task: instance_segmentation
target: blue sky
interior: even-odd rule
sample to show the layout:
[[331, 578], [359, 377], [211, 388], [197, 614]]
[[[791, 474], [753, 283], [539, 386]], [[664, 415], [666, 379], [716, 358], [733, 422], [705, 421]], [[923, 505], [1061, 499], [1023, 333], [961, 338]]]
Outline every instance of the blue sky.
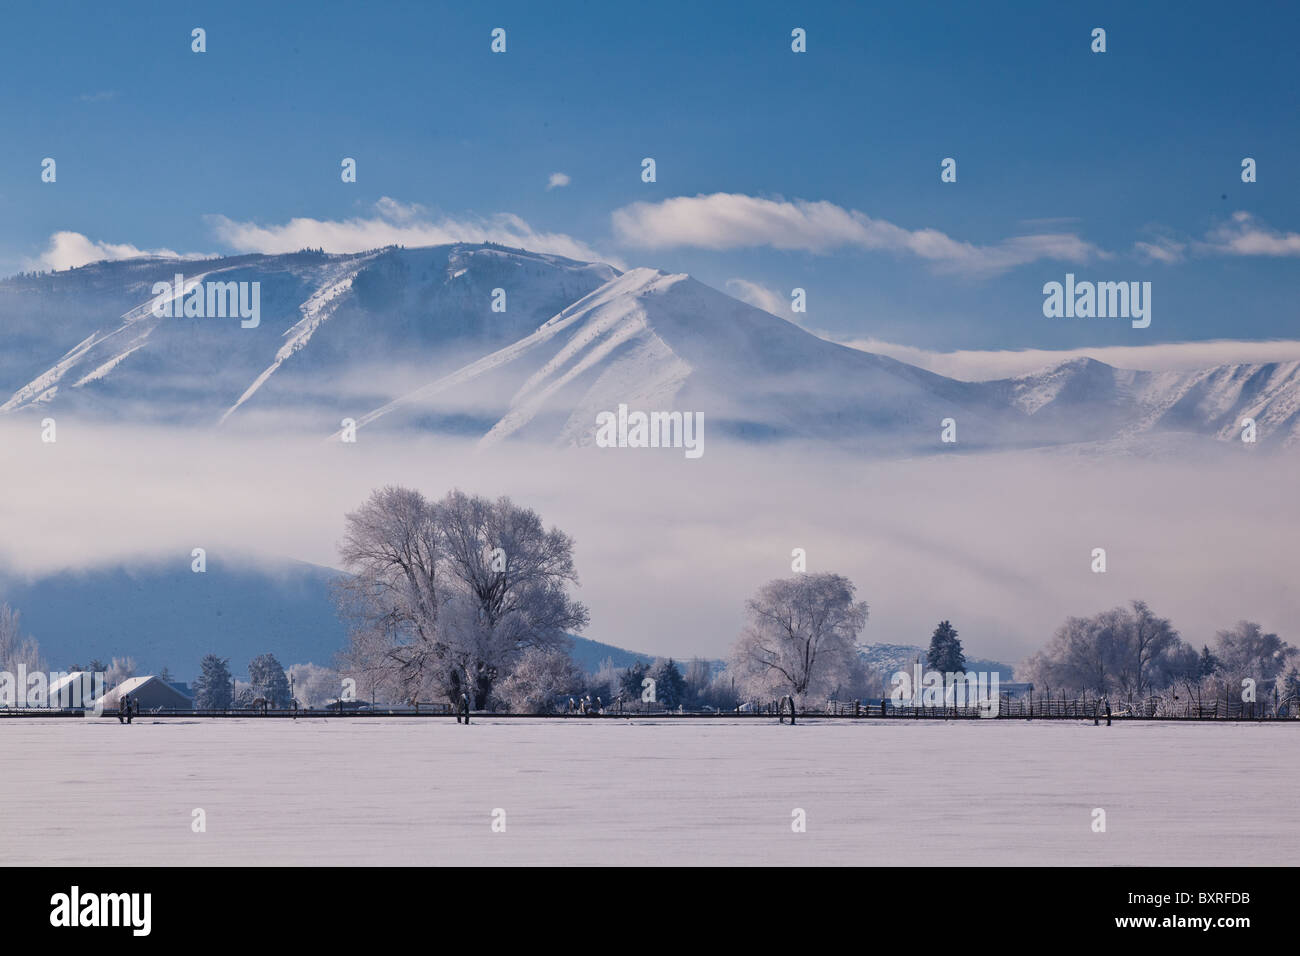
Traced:
[[[808, 290], [807, 326], [844, 340], [883, 340], [927, 349], [1062, 348], [1221, 339], [1298, 338], [1295, 296], [1300, 260], [1298, 12], [1285, 4], [1014, 4], [386, 3], [9, 4], [0, 43], [0, 97], [7, 126], [0, 156], [0, 272], [64, 265], [136, 250], [217, 253], [407, 240], [420, 237], [494, 238], [690, 273], [713, 285], [788, 312], [790, 289]], [[1137, 331], [1124, 321], [1044, 319], [1042, 285], [1069, 272], [1082, 279], [1152, 282], [1152, 326]], [[339, 161], [357, 158], [358, 182], [340, 182]], [[942, 158], [957, 159], [957, 183], [940, 183]], [[489, 52], [492, 28], [507, 29], [507, 52]], [[190, 30], [207, 30], [207, 53], [190, 52]], [[57, 159], [57, 183], [40, 182], [40, 161]], [[1092, 28], [1107, 30], [1107, 53], [1090, 52]], [[806, 29], [808, 53], [790, 51], [792, 28]], [[1241, 182], [1241, 159], [1258, 161], [1258, 182]], [[656, 159], [657, 183], [641, 182], [641, 159]]]

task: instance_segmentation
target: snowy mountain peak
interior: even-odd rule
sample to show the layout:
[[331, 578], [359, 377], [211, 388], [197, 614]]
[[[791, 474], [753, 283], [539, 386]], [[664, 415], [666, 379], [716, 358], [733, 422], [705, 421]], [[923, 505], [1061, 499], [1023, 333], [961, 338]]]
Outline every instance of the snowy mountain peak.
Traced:
[[[1300, 441], [1300, 361], [1158, 373], [1122, 369], [1078, 357], [1029, 375], [989, 382], [959, 382], [889, 358], [834, 344], [684, 275], [644, 267], [628, 270], [488, 244], [461, 243], [417, 249], [390, 247], [352, 254], [249, 255], [198, 261], [147, 257], [0, 281], [0, 415], [49, 409], [136, 421], [171, 421], [239, 429], [282, 418], [329, 436], [349, 417], [365, 428], [422, 430], [471, 436], [484, 448], [515, 437], [576, 446], [592, 445], [597, 414], [619, 407], [702, 413], [713, 436], [752, 442], [777, 440], [830, 441], [873, 454], [895, 455], [954, 450], [938, 444], [939, 422], [953, 416], [961, 421], [961, 450], [1108, 441], [1156, 431], [1234, 438], [1246, 416], [1256, 421], [1260, 437]], [[209, 282], [258, 284], [261, 314], [255, 328], [230, 318], [173, 318], [156, 315], [156, 285], [179, 274], [187, 291]]]

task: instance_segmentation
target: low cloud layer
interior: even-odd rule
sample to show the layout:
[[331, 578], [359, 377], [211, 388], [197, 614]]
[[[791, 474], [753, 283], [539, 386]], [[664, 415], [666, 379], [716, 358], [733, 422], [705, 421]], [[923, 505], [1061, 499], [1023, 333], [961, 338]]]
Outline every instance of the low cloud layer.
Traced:
[[993, 275], [1040, 259], [1084, 263], [1107, 257], [1107, 253], [1072, 233], [1042, 233], [1012, 237], [985, 246], [956, 239], [936, 229], [908, 229], [826, 201], [789, 201], [729, 193], [672, 198], [656, 203], [638, 202], [614, 211], [611, 220], [616, 238], [627, 246], [653, 249], [684, 246], [719, 250], [761, 246], [824, 253], [846, 247], [910, 255], [928, 262], [940, 270], [972, 275]]
[[1090, 347], [1067, 350], [974, 350], [939, 352], [868, 338], [842, 340], [823, 333], [824, 338], [861, 350], [885, 355], [946, 376], [967, 381], [980, 381], [1018, 376], [1038, 371], [1076, 358], [1087, 357], [1119, 368], [1152, 371], [1191, 370], [1238, 363], [1251, 364], [1300, 361], [1300, 341], [1261, 341], [1223, 340], [1131, 346]]
[[[399, 482], [438, 496], [455, 487], [491, 496], [508, 493], [575, 537], [581, 599], [592, 609], [591, 637], [642, 651], [684, 657], [725, 655], [742, 623], [743, 602], [766, 580], [790, 574], [791, 549], [806, 549], [809, 571], [841, 571], [855, 582], [871, 610], [864, 641], [923, 644], [939, 619], [953, 620], [970, 654], [1015, 662], [1042, 643], [1067, 615], [1092, 613], [1137, 596], [1146, 599], [1198, 645], [1242, 617], [1255, 619], [1293, 641], [1300, 600], [1291, 585], [1295, 459], [1215, 452], [1197, 462], [1162, 455], [1096, 458], [1050, 453], [947, 456], [870, 464], [819, 449], [779, 446], [745, 449], [714, 442], [699, 461], [648, 450], [560, 450], [513, 443], [486, 455], [444, 438], [369, 435], [353, 446], [270, 432], [255, 439], [162, 429], [86, 428], [60, 418], [58, 444], [42, 445], [35, 419], [0, 422], [0, 442], [11, 451], [5, 493], [0, 499], [0, 564], [30, 574], [160, 556], [188, 569], [192, 547], [205, 547], [212, 558], [252, 553], [334, 564], [345, 512], [356, 508], [374, 487]], [[1106, 547], [1110, 571], [1091, 574], [1091, 548]]]

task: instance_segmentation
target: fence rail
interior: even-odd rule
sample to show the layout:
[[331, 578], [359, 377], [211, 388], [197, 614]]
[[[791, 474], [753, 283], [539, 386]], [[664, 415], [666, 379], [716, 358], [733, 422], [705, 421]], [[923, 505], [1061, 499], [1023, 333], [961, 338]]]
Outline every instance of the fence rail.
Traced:
[[[960, 719], [1177, 720], [1300, 721], [1300, 698], [1247, 702], [1231, 699], [1149, 697], [1139, 701], [1117, 701], [1091, 697], [1073, 698], [1032, 695], [1019, 696], [1001, 695], [995, 710], [985, 705], [914, 705], [888, 700], [828, 700], [822, 707], [807, 703], [796, 714], [801, 719], [949, 720]], [[615, 700], [600, 707], [544, 714], [477, 711], [473, 714], [489, 718], [612, 719], [646, 718], [691, 719], [779, 718], [783, 712], [789, 717], [791, 703], [786, 700], [750, 701], [733, 711], [669, 709], [662, 704]], [[271, 709], [267, 708], [212, 710], [150, 710], [142, 708], [134, 717], [240, 718], [244, 719], [375, 718], [379, 717], [442, 718], [456, 716], [458, 710], [445, 703], [423, 703], [418, 706], [381, 706]], [[87, 712], [78, 708], [0, 707], [0, 718], [36, 718], [85, 717]], [[103, 710], [103, 717], [117, 718], [117, 709]]]

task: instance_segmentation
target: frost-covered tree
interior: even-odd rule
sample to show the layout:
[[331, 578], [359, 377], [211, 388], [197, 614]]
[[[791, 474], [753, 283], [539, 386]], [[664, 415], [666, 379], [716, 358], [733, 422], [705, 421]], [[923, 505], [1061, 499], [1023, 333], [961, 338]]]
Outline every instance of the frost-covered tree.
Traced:
[[945, 619], [939, 623], [932, 635], [927, 655], [927, 663], [929, 668], [940, 673], [963, 673], [966, 667], [964, 654], [957, 630]]
[[1169, 620], [1156, 616], [1143, 601], [1133, 600], [1127, 618], [1129, 626], [1126, 630], [1127, 644], [1125, 659], [1133, 663], [1121, 671], [1121, 688], [1139, 699], [1156, 689], [1169, 686], [1183, 667], [1178, 655], [1186, 646]]
[[249, 680], [254, 698], [263, 698], [271, 708], [284, 708], [290, 706], [291, 696], [289, 681], [284, 669], [272, 653], [267, 653], [249, 660]]
[[576, 696], [581, 693], [584, 676], [566, 651], [557, 647], [529, 647], [522, 652], [510, 675], [498, 684], [498, 693], [512, 712], [535, 714], [550, 713], [554, 711], [557, 698], [565, 695]]
[[228, 659], [223, 659], [214, 654], [208, 654], [200, 662], [200, 674], [194, 685], [195, 697], [195, 705], [197, 709], [225, 710], [231, 706], [233, 691], [231, 674], [228, 665]]
[[21, 614], [6, 603], [0, 603], [0, 670], [16, 673], [21, 665], [29, 672], [44, 671], [45, 665], [38, 644], [34, 638], [21, 636]]
[[710, 701], [706, 700], [713, 677], [713, 672], [709, 661], [697, 657], [688, 662], [684, 673], [685, 689], [684, 697], [686, 705], [694, 707]]
[[347, 673], [378, 683], [387, 692], [409, 700], [445, 695], [443, 680], [448, 663], [435, 631], [438, 615], [438, 532], [431, 503], [419, 491], [392, 486], [374, 491], [360, 509], [345, 516], [346, 533], [339, 549], [342, 562], [351, 575], [339, 581], [335, 590], [336, 604], [349, 629], [350, 644], [345, 656]]
[[111, 665], [108, 667], [105, 678], [105, 686], [110, 689], [114, 688], [124, 681], [137, 675], [138, 665], [131, 656], [121, 658], [113, 656]]
[[449, 616], [443, 634], [454, 666], [452, 676], [464, 674], [476, 707], [484, 707], [494, 681], [509, 671], [520, 653], [529, 648], [568, 649], [567, 631], [583, 629], [588, 619], [587, 609], [568, 595], [568, 587], [577, 583], [572, 539], [557, 528], [546, 529], [536, 511], [515, 505], [509, 498], [487, 499], [454, 490], [436, 505], [436, 520], [441, 533], [442, 550], [453, 593], [452, 605], [460, 612]]
[[1187, 652], [1192, 649], [1183, 642], [1169, 621], [1153, 614], [1144, 602], [1135, 600], [1127, 607], [1118, 607], [1087, 618], [1071, 616], [1057, 631], [1046, 647], [1023, 663], [1016, 671], [1044, 691], [1052, 689], [1074, 692], [1092, 691], [1099, 694], [1139, 699], [1171, 684], [1194, 666]]
[[303, 707], [319, 707], [327, 701], [336, 699], [340, 696], [342, 689], [340, 674], [333, 669], [311, 663], [292, 664], [288, 669], [293, 695]]
[[801, 705], [810, 696], [830, 693], [838, 685], [846, 685], [852, 678], [857, 651], [856, 640], [868, 617], [867, 603], [854, 601], [855, 587], [845, 576], [831, 573], [801, 573], [788, 578], [768, 581], [746, 605], [747, 624], [732, 650], [732, 665], [738, 686], [746, 694], [761, 696], [792, 694]]
[[578, 582], [572, 556], [573, 540], [556, 528], [546, 529], [537, 513], [503, 498], [493, 501], [455, 491], [436, 503], [409, 489], [390, 487], [376, 491], [358, 511], [349, 514], [340, 556], [352, 575], [335, 592], [341, 612], [349, 624], [348, 666], [406, 699], [442, 697], [455, 701], [467, 693], [475, 710], [486, 706], [496, 681], [508, 673], [526, 648], [565, 648], [568, 631], [582, 629], [588, 619], [585, 607], [568, 596], [568, 588]]
[[1220, 669], [1230, 682], [1238, 684], [1246, 677], [1261, 683], [1273, 680], [1283, 673], [1289, 662], [1295, 658], [1298, 650], [1272, 633], [1266, 633], [1258, 623], [1242, 620], [1230, 629], [1217, 631], [1215, 654], [1220, 662]]
[[593, 698], [598, 697], [607, 702], [612, 700], [620, 694], [622, 671], [616, 667], [611, 658], [605, 658], [594, 673], [587, 676], [587, 691]]
[[1293, 666], [1286, 674], [1281, 682], [1282, 686], [1279, 693], [1280, 698], [1286, 705], [1288, 714], [1295, 714], [1300, 706], [1300, 672]]

